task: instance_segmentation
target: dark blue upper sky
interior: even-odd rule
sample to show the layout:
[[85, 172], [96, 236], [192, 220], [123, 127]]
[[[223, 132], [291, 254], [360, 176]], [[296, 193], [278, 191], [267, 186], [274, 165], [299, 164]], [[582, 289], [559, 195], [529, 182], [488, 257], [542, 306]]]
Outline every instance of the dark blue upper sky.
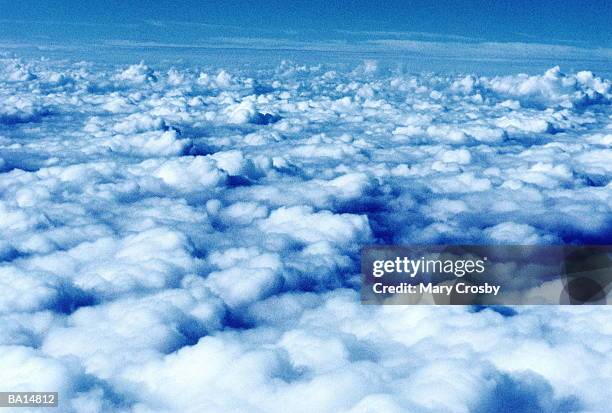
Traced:
[[612, 0], [577, 1], [573, 0], [556, 0], [472, 1], [468, 0], [406, 1], [388, 0], [384, 1], [282, 0], [247, 0], [227, 2], [197, 1], [135, 0], [0, 0], [0, 40], [18, 42], [39, 42], [43, 43], [97, 41], [134, 41], [194, 44], [219, 38], [232, 39], [284, 39], [303, 42], [332, 41], [348, 42], [377, 39], [404, 39], [434, 41], [474, 42], [489, 41], [563, 44], [586, 47], [610, 47], [612, 43]]

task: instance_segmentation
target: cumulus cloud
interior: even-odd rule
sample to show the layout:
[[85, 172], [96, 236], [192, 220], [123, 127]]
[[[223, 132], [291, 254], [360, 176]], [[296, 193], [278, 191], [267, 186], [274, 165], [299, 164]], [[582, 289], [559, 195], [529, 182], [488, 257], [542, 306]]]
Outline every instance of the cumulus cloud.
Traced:
[[117, 73], [113, 78], [119, 81], [137, 83], [142, 83], [146, 81], [154, 81], [158, 79], [154, 72], [151, 68], [144, 64], [144, 62], [141, 62], [138, 64], [131, 65], [125, 69]]
[[328, 211], [313, 212], [311, 208], [304, 206], [296, 206], [288, 208], [283, 207], [273, 211], [267, 219], [260, 224], [263, 231], [273, 234], [282, 234], [301, 242], [310, 243], [325, 241], [344, 246], [348, 248], [354, 249], [368, 241], [370, 233], [367, 217], [350, 214], [333, 214]]

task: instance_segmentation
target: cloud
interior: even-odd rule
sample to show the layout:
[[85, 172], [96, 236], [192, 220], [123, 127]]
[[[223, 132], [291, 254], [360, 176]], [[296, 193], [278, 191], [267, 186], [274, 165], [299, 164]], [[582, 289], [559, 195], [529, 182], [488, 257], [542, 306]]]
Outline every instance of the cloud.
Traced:
[[[611, 387], [609, 312], [608, 308], [525, 307], [507, 308], [362, 306], [359, 301], [359, 250], [363, 245], [378, 243], [610, 243], [610, 122], [612, 90], [611, 81], [586, 71], [567, 73], [556, 67], [540, 74], [404, 73], [376, 61], [266, 62], [243, 66], [228, 62], [197, 67], [184, 63], [96, 64], [69, 59], [21, 59], [3, 56], [0, 60], [0, 329], [0, 382], [14, 384], [9, 390], [59, 390], [63, 412], [127, 412], [276, 411], [333, 412], [484, 412], [531, 409], [545, 412], [608, 411], [607, 389]], [[401, 43], [406, 50], [426, 50], [429, 44]], [[571, 47], [550, 51], [573, 54]]]

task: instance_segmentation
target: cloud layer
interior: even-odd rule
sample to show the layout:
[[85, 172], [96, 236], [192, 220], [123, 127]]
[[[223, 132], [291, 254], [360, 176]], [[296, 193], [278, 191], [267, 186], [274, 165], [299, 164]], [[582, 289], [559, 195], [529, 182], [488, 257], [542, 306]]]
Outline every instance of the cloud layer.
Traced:
[[362, 245], [374, 243], [610, 243], [612, 192], [612, 83], [588, 71], [564, 74], [557, 66], [539, 75], [481, 76], [477, 74], [406, 74], [380, 69], [374, 60], [352, 68], [334, 64], [311, 66], [288, 62], [262, 69], [177, 67], [165, 72], [143, 63], [126, 66], [82, 62], [0, 58], [0, 280], [0, 383], [11, 383], [11, 390], [60, 391], [61, 412], [161, 412], [242, 411], [371, 412], [607, 411], [612, 375], [610, 312], [607, 308], [401, 308], [360, 306], [358, 255]]

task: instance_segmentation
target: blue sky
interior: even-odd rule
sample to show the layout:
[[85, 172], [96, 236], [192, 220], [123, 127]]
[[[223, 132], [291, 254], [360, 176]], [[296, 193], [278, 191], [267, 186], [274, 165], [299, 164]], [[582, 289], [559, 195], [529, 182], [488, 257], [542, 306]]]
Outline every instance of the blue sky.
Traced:
[[354, 42], [376, 39], [389, 39], [451, 42], [509, 42], [548, 43], [586, 47], [610, 47], [612, 43], [612, 31], [609, 23], [612, 19], [612, 2], [604, 0], [582, 1], [471, 1], [467, 0], [447, 1], [338, 1], [321, 0], [297, 1], [270, 0], [221, 2], [199, 1], [90, 1], [0, 0], [0, 41], [53, 43], [95, 41], [134, 41], [197, 44], [219, 38], [230, 39], [282, 39], [305, 42], [330, 41]]

